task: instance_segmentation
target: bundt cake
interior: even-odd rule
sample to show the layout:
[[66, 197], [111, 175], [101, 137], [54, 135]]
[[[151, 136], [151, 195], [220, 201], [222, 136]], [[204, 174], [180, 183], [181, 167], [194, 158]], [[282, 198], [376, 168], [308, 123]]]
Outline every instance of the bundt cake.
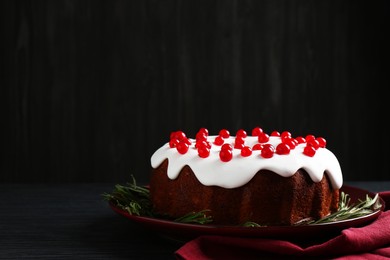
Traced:
[[260, 225], [270, 226], [281, 225], [293, 225], [305, 219], [319, 219], [337, 210], [339, 198], [339, 193], [343, 180], [340, 165], [334, 154], [326, 148], [326, 142], [324, 138], [311, 135], [303, 137], [294, 137], [287, 131], [280, 133], [276, 131], [269, 134], [265, 133], [260, 127], [255, 127], [249, 137], [244, 129], [238, 130], [235, 136], [231, 136], [228, 130], [222, 129], [218, 135], [209, 135], [207, 128], [201, 128], [194, 138], [188, 138], [183, 131], [175, 131], [171, 133], [170, 140], [155, 152], [151, 158], [152, 171], [149, 185], [151, 202], [156, 213], [174, 218], [181, 217], [191, 212], [197, 212], [205, 210], [212, 219], [214, 225], [241, 225], [247, 222], [254, 222]]

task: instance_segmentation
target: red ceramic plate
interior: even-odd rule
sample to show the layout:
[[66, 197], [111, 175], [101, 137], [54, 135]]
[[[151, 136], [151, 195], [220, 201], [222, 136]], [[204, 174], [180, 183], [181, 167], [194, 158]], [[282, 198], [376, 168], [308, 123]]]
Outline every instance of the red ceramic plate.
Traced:
[[[358, 218], [321, 224], [294, 226], [278, 226], [256, 227], [249, 227], [227, 226], [191, 224], [179, 223], [167, 220], [140, 216], [132, 215], [110, 203], [111, 208], [117, 213], [158, 233], [167, 238], [180, 242], [184, 242], [202, 235], [218, 235], [231, 236], [286, 239], [297, 238], [319, 238], [332, 236], [347, 228], [363, 226], [368, 224], [373, 221], [383, 212], [385, 205], [383, 200], [379, 197], [382, 207], [374, 212]], [[359, 188], [344, 185], [341, 190], [350, 196], [352, 204], [360, 199], [365, 200], [366, 194], [373, 198], [376, 194]]]

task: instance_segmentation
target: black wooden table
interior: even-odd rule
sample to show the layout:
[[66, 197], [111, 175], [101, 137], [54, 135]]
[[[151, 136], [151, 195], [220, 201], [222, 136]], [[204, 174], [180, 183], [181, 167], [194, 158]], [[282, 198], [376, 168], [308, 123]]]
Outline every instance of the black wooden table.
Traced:
[[[175, 244], [115, 213], [102, 198], [101, 194], [105, 192], [111, 192], [115, 184], [107, 183], [91, 183], [79, 184], [0, 184], [0, 259], [174, 259], [174, 253], [181, 245]], [[347, 184], [366, 189], [374, 192], [390, 190], [390, 181], [388, 182], [351, 182]]]

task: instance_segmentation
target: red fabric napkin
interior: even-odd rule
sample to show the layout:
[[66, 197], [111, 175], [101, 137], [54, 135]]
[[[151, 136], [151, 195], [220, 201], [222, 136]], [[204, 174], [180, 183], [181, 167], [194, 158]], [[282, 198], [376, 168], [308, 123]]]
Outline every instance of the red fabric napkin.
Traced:
[[175, 252], [176, 259], [260, 259], [267, 256], [270, 259], [298, 257], [320, 258], [325, 259], [329, 258], [342, 260], [355, 259], [390, 259], [390, 191], [378, 193], [387, 206], [380, 216], [374, 221], [366, 226], [354, 228], [349, 228], [344, 230], [338, 235], [323, 242], [314, 241], [308, 244], [303, 245], [293, 241], [262, 238], [248, 238], [215, 236], [201, 236], [185, 244]]

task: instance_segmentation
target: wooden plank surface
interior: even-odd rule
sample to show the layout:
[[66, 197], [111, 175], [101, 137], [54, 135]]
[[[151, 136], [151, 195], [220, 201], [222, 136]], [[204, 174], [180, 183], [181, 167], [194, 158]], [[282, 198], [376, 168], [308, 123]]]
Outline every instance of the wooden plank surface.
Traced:
[[241, 127], [248, 131], [260, 124], [266, 131], [289, 130], [295, 135], [314, 134], [324, 136], [328, 141], [328, 146], [339, 158], [347, 180], [388, 180], [389, 137], [371, 143], [371, 135], [387, 135], [384, 126], [387, 118], [380, 117], [388, 103], [384, 92], [389, 85], [388, 80], [389, 41], [384, 37], [389, 28], [388, 1], [373, 1], [368, 4], [362, 1], [151, 1], [86, 1], [2, 1], [0, 5], [1, 13], [1, 75], [0, 80], [1, 136], [0, 181], [53, 182], [126, 181], [132, 173], [141, 181], [149, 180], [150, 154], [168, 140], [169, 132], [180, 129], [193, 136], [200, 127], [207, 127], [213, 134], [225, 127], [233, 133]]
[[[106, 202], [102, 200], [101, 194], [112, 191], [115, 183], [71, 183], [67, 184], [27, 183], [10, 184], [0, 183], [0, 245], [0, 259], [98, 259], [174, 259], [173, 253], [183, 245], [161, 236], [152, 230], [148, 230], [126, 218], [113, 212]], [[349, 182], [345, 184], [374, 192], [386, 191], [390, 190], [390, 181], [383, 182]]]
[[0, 184], [0, 194], [9, 198], [0, 202], [1, 209], [0, 216], [0, 259], [173, 259], [173, 251], [179, 247], [173, 243], [117, 214], [110, 209], [107, 203], [101, 199], [102, 192], [112, 192], [113, 185], [105, 184], [70, 184], [66, 185], [24, 184], [16, 184], [12, 185]]

